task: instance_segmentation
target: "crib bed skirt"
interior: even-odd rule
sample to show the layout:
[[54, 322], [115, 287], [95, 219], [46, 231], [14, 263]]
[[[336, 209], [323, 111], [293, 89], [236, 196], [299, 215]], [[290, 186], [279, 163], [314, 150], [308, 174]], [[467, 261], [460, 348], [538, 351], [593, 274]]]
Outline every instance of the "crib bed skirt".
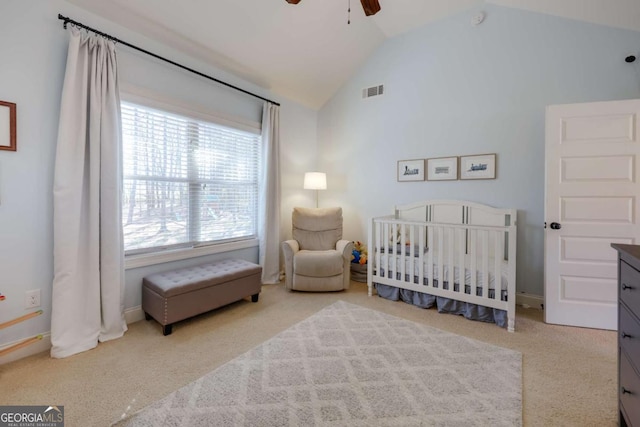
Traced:
[[[436, 307], [439, 313], [445, 313], [461, 315], [468, 319], [473, 320], [494, 323], [503, 328], [507, 328], [508, 322], [507, 311], [455, 300], [449, 298], [436, 296], [426, 293], [409, 290], [378, 283], [374, 283], [378, 295], [383, 298], [394, 301], [402, 300], [404, 302], [423, 308], [429, 308]], [[448, 286], [445, 281], [445, 288]], [[502, 298], [506, 298], [505, 294]]]

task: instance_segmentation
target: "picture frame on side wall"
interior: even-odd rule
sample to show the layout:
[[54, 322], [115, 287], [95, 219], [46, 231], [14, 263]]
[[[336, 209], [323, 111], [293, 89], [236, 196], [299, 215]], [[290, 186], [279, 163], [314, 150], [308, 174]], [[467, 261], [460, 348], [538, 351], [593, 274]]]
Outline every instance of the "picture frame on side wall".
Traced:
[[16, 104], [4, 101], [0, 101], [0, 150], [11, 151], [17, 151], [16, 132]]
[[427, 159], [427, 181], [453, 180], [458, 180], [458, 157], [444, 157], [442, 158], [431, 158]]
[[477, 179], [496, 179], [496, 154], [482, 154], [484, 155], [460, 156], [460, 179], [466, 180]]
[[401, 160], [397, 162], [397, 182], [420, 181], [424, 181], [425, 176], [424, 169], [425, 162], [424, 159], [416, 159], [412, 160]]

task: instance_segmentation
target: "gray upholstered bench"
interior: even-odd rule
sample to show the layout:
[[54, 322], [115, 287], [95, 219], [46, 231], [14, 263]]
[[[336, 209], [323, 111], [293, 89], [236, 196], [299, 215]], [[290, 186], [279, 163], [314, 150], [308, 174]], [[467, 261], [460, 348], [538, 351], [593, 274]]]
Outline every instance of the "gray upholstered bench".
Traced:
[[235, 259], [229, 259], [191, 267], [144, 276], [142, 290], [142, 308], [148, 321], [153, 318], [163, 326], [163, 332], [165, 336], [171, 334], [174, 323], [214, 309], [242, 299], [248, 296], [252, 296], [252, 302], [257, 302], [261, 287], [261, 277], [262, 267], [248, 261]]

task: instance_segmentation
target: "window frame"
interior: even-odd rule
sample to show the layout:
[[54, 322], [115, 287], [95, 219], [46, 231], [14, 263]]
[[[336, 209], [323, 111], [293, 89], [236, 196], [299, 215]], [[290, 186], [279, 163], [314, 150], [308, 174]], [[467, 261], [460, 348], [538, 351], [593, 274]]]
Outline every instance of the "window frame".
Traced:
[[[196, 104], [187, 104], [181, 101], [157, 94], [142, 88], [126, 86], [120, 90], [120, 101], [135, 104], [153, 109], [208, 122], [261, 136], [261, 123], [227, 115]], [[226, 240], [219, 242], [196, 243], [187, 247], [178, 245], [159, 247], [155, 249], [145, 250], [134, 249], [129, 253], [125, 253], [125, 270], [174, 261], [244, 249], [259, 247], [259, 238], [242, 238], [235, 240]]]

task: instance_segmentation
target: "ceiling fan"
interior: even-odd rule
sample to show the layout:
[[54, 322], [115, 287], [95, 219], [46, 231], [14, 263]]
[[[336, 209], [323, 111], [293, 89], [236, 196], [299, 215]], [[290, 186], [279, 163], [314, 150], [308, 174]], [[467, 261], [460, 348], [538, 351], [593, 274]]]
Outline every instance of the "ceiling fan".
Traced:
[[[378, 0], [360, 0], [366, 16], [374, 15], [381, 10], [381, 8]], [[302, 0], [285, 0], [290, 4], [297, 4]]]

